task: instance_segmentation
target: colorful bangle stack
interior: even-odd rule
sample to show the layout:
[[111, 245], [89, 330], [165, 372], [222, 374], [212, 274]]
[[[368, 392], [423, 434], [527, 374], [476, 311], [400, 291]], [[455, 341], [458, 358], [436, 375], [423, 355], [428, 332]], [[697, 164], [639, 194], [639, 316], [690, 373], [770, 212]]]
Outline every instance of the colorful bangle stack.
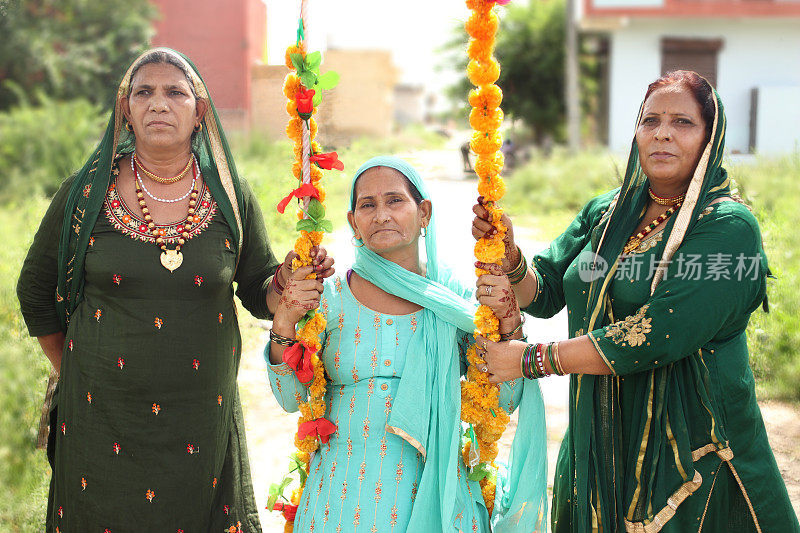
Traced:
[[525, 323], [525, 317], [523, 313], [521, 316], [521, 321], [519, 325], [515, 329], [510, 332], [506, 333], [500, 333], [500, 341], [504, 341], [511, 340], [513, 336], [520, 332], [522, 328]]
[[508, 278], [511, 284], [514, 285], [518, 284], [523, 281], [523, 280], [527, 274], [528, 266], [527, 262], [519, 246], [517, 246], [517, 251], [520, 257], [520, 260], [517, 266], [511, 271], [507, 273]]
[[[522, 376], [528, 379], [537, 379], [549, 376], [553, 374], [558, 375], [565, 375], [558, 354], [558, 343], [538, 344], [528, 344], [523, 353], [521, 362]], [[553, 372], [548, 372], [545, 363], [545, 357], [546, 357]]]
[[271, 328], [270, 333], [270, 341], [275, 343], [280, 346], [289, 347], [293, 346], [296, 341], [294, 339], [283, 336], [275, 332]]

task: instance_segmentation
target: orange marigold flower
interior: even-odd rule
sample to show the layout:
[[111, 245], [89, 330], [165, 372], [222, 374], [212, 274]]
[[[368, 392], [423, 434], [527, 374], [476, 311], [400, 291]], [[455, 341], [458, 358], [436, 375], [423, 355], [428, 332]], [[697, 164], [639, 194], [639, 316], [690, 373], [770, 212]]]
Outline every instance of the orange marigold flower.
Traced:
[[499, 23], [499, 18], [492, 10], [487, 11], [474, 11], [465, 24], [465, 28], [468, 34], [473, 38], [477, 40], [493, 40], [497, 31]]
[[484, 179], [479, 180], [478, 191], [480, 195], [484, 197], [485, 201], [490, 202], [495, 202], [501, 199], [505, 195], [506, 189], [505, 181], [500, 176], [496, 175], [488, 180]]
[[502, 101], [502, 91], [497, 85], [489, 84], [470, 91], [468, 99], [471, 106], [476, 107], [493, 109], [499, 107]]
[[481, 86], [493, 84], [499, 79], [500, 69], [500, 64], [493, 58], [489, 58], [488, 61], [484, 61], [470, 60], [467, 67], [467, 74], [470, 81], [476, 86]]
[[469, 117], [469, 121], [472, 128], [478, 131], [491, 133], [499, 129], [502, 124], [504, 115], [500, 108], [487, 109], [476, 107], [472, 109]]
[[466, 5], [470, 10], [481, 11], [486, 11], [491, 10], [495, 3], [495, 0], [467, 0]]
[[305, 44], [301, 43], [300, 45], [291, 45], [286, 49], [285, 56], [285, 63], [287, 67], [293, 70], [295, 69], [294, 65], [291, 60], [291, 55], [296, 53], [300, 53], [304, 58], [306, 54], [305, 48]]
[[502, 138], [498, 132], [490, 133], [474, 132], [470, 144], [471, 148], [477, 155], [490, 155], [495, 153], [500, 147], [502, 143]]
[[284, 95], [291, 101], [293, 101], [295, 95], [302, 86], [299, 77], [293, 73], [289, 73], [285, 78], [283, 88]]
[[495, 46], [494, 40], [483, 40], [471, 39], [469, 43], [467, 51], [468, 55], [471, 59], [476, 59], [480, 61], [487, 61], [493, 54]]
[[297, 142], [301, 140], [302, 136], [302, 121], [299, 117], [295, 117], [289, 121], [286, 127], [286, 133], [289, 138]]
[[475, 245], [475, 255], [478, 260], [485, 263], [499, 263], [504, 256], [505, 248], [503, 241], [497, 238], [489, 240], [481, 238]]
[[502, 153], [498, 151], [493, 154], [489, 154], [479, 155], [476, 160], [474, 166], [476, 174], [481, 178], [485, 178], [499, 175], [501, 173], [504, 166], [504, 157]]

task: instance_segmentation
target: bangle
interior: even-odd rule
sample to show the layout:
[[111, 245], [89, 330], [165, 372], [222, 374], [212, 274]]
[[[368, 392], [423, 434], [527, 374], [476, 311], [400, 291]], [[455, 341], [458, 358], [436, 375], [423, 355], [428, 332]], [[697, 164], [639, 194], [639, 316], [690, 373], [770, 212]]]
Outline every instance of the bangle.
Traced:
[[270, 332], [270, 341], [275, 343], [278, 345], [286, 347], [290, 347], [295, 344], [295, 339], [288, 338], [277, 333], [271, 329]]
[[522, 360], [522, 374], [524, 378], [529, 379], [536, 379], [532, 372], [531, 358], [532, 352], [535, 348], [535, 345], [528, 344], [525, 349], [523, 353]]
[[544, 350], [547, 349], [549, 353], [550, 345], [538, 344], [538, 348], [536, 355], [536, 365], [539, 376], [537, 377], [546, 377], [550, 375], [546, 370], [544, 363], [544, 359], [545, 355]]
[[283, 292], [284, 291], [284, 287], [279, 284], [278, 278], [279, 270], [274, 274], [273, 278], [273, 282], [275, 293], [280, 296]]
[[560, 359], [558, 349], [558, 341], [554, 345], [554, 353], [555, 367], [557, 374], [562, 376], [566, 374], [563, 369]]
[[521, 321], [519, 325], [515, 329], [510, 332], [506, 333], [500, 333], [500, 341], [505, 341], [509, 340], [516, 334], [520, 331], [525, 323], [525, 318], [523, 314], [521, 314]]
[[554, 345], [556, 343], [550, 343], [548, 346], [548, 361], [550, 365], [553, 374], [560, 375], [554, 358], [554, 350], [555, 352]]
[[521, 250], [517, 245], [517, 249], [520, 255], [520, 260], [517, 266], [511, 271], [507, 274], [509, 281], [512, 285], [516, 285], [523, 281], [527, 274], [528, 266], [527, 262]]

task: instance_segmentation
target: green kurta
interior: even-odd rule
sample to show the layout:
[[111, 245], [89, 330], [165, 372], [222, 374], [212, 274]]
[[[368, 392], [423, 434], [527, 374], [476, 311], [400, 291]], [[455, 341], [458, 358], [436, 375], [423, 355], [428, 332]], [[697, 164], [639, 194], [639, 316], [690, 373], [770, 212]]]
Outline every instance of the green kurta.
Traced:
[[[267, 317], [266, 291], [277, 264], [269, 247], [261, 213], [249, 187], [243, 186], [243, 250], [237, 267], [232, 232], [207, 189], [201, 190], [196, 222], [183, 249], [184, 264], [171, 274], [159, 263], [160, 252], [135, 209], [122, 203], [112, 184], [94, 229], [86, 258], [85, 290], [68, 326], [57, 398], [57, 417], [51, 420], [53, 471], [47, 520], [48, 531], [72, 532], [179, 531], [261, 531], [252, 491], [236, 378], [241, 354], [241, 343], [233, 294], [233, 281], [238, 283], [237, 294], [247, 309], [259, 317]], [[55, 197], [26, 259], [19, 285], [22, 310], [32, 336], [47, 335], [61, 329], [54, 307], [58, 238], [66, 186]], [[174, 226], [163, 226], [168, 237], [177, 233]]]
[[[666, 275], [651, 297], [652, 274], [675, 220], [668, 221], [663, 232], [646, 239], [635, 252], [620, 262], [609, 290], [611, 315], [597, 321], [605, 326], [588, 334], [614, 375], [599, 378], [595, 389], [581, 390], [583, 375], [570, 376], [570, 426], [561, 445], [555, 479], [552, 523], [555, 532], [583, 530], [576, 520], [576, 494], [587, 487], [576, 487], [575, 464], [588, 461], [591, 487], [605, 487], [590, 493], [615, 495], [607, 501], [592, 501], [593, 530], [602, 531], [756, 531], [755, 519], [761, 531], [800, 531], [767, 438], [755, 395], [753, 376], [749, 366], [745, 330], [751, 313], [761, 304], [765, 294], [766, 263], [757, 222], [744, 205], [729, 200], [708, 207], [675, 254]], [[590, 201], [568, 228], [547, 250], [533, 258], [541, 291], [525, 312], [540, 317], [550, 317], [567, 305], [570, 337], [582, 336], [591, 273], [580, 269], [582, 251], [591, 254], [590, 234], [608, 208], [616, 190]], [[574, 427], [581, 393], [594, 395], [595, 414], [590, 428]], [[589, 457], [576, 457], [576, 441], [591, 439]], [[650, 369], [668, 367], [667, 378], [654, 384]]]

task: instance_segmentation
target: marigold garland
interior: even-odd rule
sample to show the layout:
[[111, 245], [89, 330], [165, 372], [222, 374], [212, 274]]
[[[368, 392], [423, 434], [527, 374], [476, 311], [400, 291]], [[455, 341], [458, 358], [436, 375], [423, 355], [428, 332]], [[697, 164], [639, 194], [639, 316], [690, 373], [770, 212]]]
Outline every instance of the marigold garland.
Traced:
[[[473, 12], [464, 26], [471, 38], [467, 52], [470, 60], [467, 67], [468, 79], [477, 87], [469, 93], [469, 103], [473, 108], [470, 114], [470, 124], [474, 131], [470, 146], [477, 155], [475, 170], [479, 178], [478, 190], [489, 212], [497, 233], [493, 238], [481, 238], [475, 245], [475, 256], [479, 261], [490, 264], [500, 264], [505, 252], [504, 239], [507, 229], [500, 221], [503, 211], [496, 203], [505, 195], [505, 185], [501, 176], [504, 160], [499, 150], [503, 141], [498, 130], [504, 117], [500, 107], [503, 92], [495, 85], [500, 73], [500, 64], [492, 57], [499, 20], [493, 10], [496, 0], [467, 0], [466, 5]], [[461, 385], [461, 419], [471, 425], [478, 453], [476, 458], [471, 439], [467, 441], [462, 451], [465, 462], [475, 472], [496, 472], [495, 458], [498, 452], [496, 441], [500, 438], [509, 420], [507, 412], [499, 406], [499, 389], [488, 381], [488, 375], [477, 370], [486, 362], [472, 345], [467, 354], [469, 364], [465, 380]], [[475, 316], [476, 333], [495, 341], [499, 340], [499, 320], [489, 307], [480, 305]], [[485, 475], [480, 482], [483, 497], [490, 515], [493, 509], [495, 490], [495, 482], [492, 475]], [[476, 268], [476, 275], [480, 276], [488, 271]]]
[[[286, 110], [290, 117], [286, 129], [286, 134], [294, 143], [293, 149], [295, 160], [292, 166], [292, 173], [301, 183], [301, 187], [290, 194], [278, 208], [281, 212], [294, 193], [299, 198], [310, 192], [313, 196], [304, 196], [297, 213], [299, 235], [293, 248], [298, 257], [292, 261], [292, 270], [312, 264], [311, 249], [321, 243], [324, 231], [331, 231], [330, 222], [324, 219], [325, 188], [320, 184], [322, 173], [318, 165], [311, 162], [312, 157], [337, 164], [336, 168], [342, 170], [335, 152], [321, 155], [321, 146], [314, 141], [318, 128], [313, 116], [317, 110], [319, 92], [336, 84], [328, 77], [323, 87], [319, 82], [323, 80], [319, 73], [319, 56], [310, 61], [303, 41], [288, 47], [286, 51], [286, 66], [292, 70], [285, 78], [283, 92], [287, 99]], [[306, 315], [296, 333], [296, 340], [307, 345], [305, 356], [310, 358], [314, 376], [308, 384], [308, 400], [299, 404], [298, 432], [295, 436], [295, 444], [298, 450], [293, 456], [295, 467], [292, 471], [301, 470], [299, 487], [295, 488], [287, 502], [282, 492], [292, 480], [288, 475], [282, 482], [271, 487], [269, 509], [282, 512], [286, 520], [284, 532], [293, 532], [293, 523], [309, 471], [311, 454], [318, 449], [321, 440], [326, 443], [333, 425], [324, 419], [326, 408], [325, 396], [327, 384], [324, 366], [318, 355], [321, 347], [319, 337], [326, 324], [324, 316], [317, 310]], [[303, 184], [304, 156], [306, 161], [309, 186]], [[308, 130], [305, 147], [303, 141], [305, 124]], [[310, 430], [304, 433], [304, 438], [300, 438], [301, 429]]]

